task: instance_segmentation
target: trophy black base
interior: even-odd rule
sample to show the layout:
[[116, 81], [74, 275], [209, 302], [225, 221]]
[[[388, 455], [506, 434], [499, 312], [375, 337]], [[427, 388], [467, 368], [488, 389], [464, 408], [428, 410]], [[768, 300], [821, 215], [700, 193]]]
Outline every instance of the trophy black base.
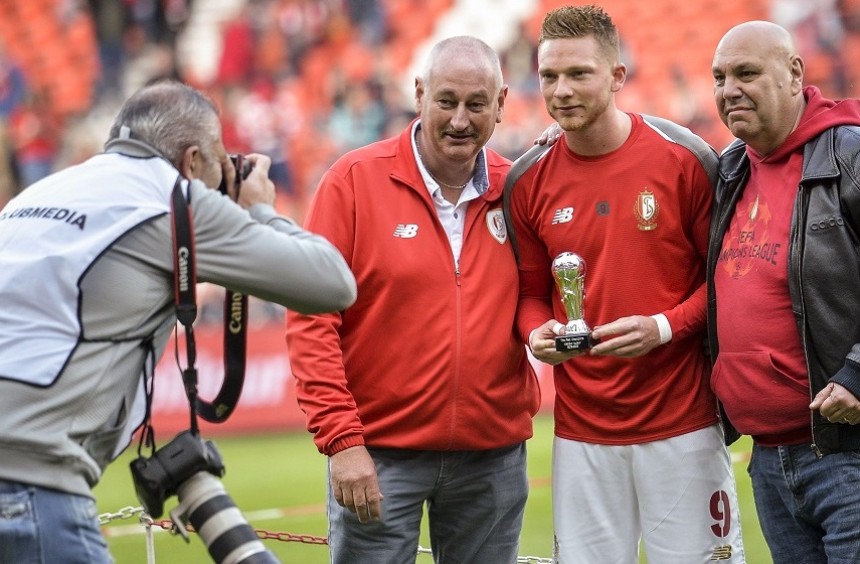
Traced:
[[570, 334], [560, 335], [555, 337], [555, 347], [558, 352], [585, 351], [591, 348], [592, 342], [588, 333], [574, 333]]

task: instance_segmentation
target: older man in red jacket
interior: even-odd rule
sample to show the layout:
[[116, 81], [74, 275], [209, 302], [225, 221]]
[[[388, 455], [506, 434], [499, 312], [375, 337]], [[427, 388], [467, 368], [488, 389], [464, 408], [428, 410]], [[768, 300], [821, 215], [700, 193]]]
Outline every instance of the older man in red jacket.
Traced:
[[333, 563], [415, 562], [424, 503], [428, 505], [431, 545], [437, 562], [501, 563], [515, 561], [527, 492], [525, 440], [532, 436], [532, 418], [539, 405], [539, 389], [523, 345], [513, 330], [517, 299], [517, 271], [502, 212], [501, 192], [510, 161], [484, 147], [501, 118], [507, 92], [496, 53], [484, 43], [472, 37], [454, 37], [435, 45], [423, 74], [415, 80], [418, 117], [398, 136], [355, 150], [340, 158], [323, 176], [308, 215], [306, 227], [325, 236], [341, 250], [356, 276], [360, 293], [355, 305], [340, 313], [308, 316], [288, 314], [287, 336], [300, 402], [318, 449], [329, 457], [329, 539]]

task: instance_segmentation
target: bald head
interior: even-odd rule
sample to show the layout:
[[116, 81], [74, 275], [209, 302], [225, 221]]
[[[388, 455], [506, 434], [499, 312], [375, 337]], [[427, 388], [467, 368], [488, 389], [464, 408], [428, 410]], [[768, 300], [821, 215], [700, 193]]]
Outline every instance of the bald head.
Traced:
[[448, 69], [453, 65], [467, 65], [491, 78], [493, 90], [497, 91], [502, 88], [503, 79], [500, 61], [496, 52], [488, 45], [480, 39], [469, 36], [457, 36], [442, 40], [432, 48], [421, 76], [424, 83], [428, 85], [434, 76]]
[[775, 23], [766, 21], [750, 21], [738, 25], [730, 29], [719, 42], [716, 51], [736, 49], [742, 49], [769, 54], [784, 61], [790, 61], [791, 57], [797, 56], [797, 50], [795, 42], [791, 35], [787, 30]]
[[733, 134], [761, 154], [768, 154], [778, 147], [797, 126], [805, 105], [802, 91], [803, 63], [797, 52], [796, 44], [788, 31], [775, 23], [763, 21], [750, 21], [735, 26], [726, 33], [717, 45], [712, 66], [715, 88], [715, 101], [720, 117]]

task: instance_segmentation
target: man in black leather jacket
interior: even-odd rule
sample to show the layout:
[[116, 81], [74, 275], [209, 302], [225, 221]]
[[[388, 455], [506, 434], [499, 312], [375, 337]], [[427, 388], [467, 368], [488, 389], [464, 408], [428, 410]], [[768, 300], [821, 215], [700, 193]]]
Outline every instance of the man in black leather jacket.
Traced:
[[838, 102], [825, 99], [817, 88], [802, 86], [804, 65], [788, 32], [770, 22], [748, 22], [731, 29], [718, 44], [713, 63], [716, 109], [737, 140], [722, 153], [708, 260], [708, 334], [714, 368], [710, 383], [719, 399], [729, 441], [748, 433], [754, 440], [750, 471], [759, 519], [775, 563], [860, 563], [860, 322], [860, 104], [856, 99]]

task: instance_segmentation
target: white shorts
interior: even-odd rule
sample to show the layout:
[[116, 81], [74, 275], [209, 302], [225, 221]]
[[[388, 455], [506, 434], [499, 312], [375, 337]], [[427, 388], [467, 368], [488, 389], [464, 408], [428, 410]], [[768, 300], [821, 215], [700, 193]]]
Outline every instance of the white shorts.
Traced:
[[730, 459], [719, 424], [673, 438], [640, 444], [619, 446], [591, 444], [554, 437], [552, 487], [556, 561], [562, 564], [626, 564], [638, 562], [640, 537], [650, 564], [711, 564], [715, 562], [744, 563], [736, 488]]

